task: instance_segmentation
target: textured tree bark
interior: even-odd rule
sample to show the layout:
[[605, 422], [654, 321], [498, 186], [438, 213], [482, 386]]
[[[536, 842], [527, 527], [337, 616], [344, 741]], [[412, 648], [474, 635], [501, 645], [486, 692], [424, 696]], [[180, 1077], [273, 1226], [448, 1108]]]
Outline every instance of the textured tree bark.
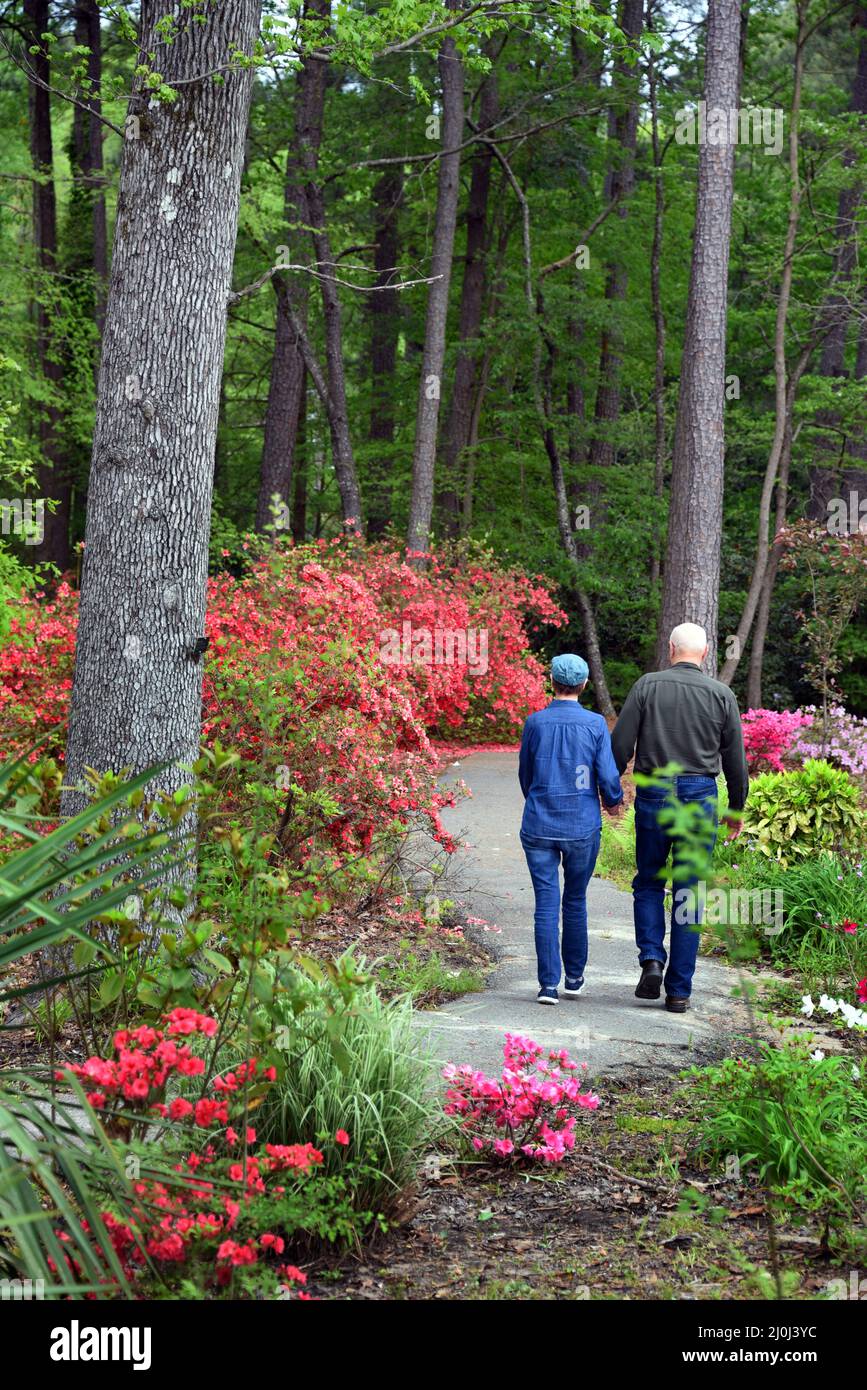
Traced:
[[[484, 403], [488, 388], [491, 367], [495, 356], [494, 346], [489, 343], [476, 366], [474, 393], [470, 412], [469, 431], [465, 449], [467, 459], [463, 468], [459, 534], [467, 536], [472, 528], [474, 502], [475, 479], [480, 425]], [[503, 293], [505, 260], [513, 228], [512, 220], [501, 215], [493, 268], [492, 281], [482, 313], [482, 323], [493, 320]]]
[[306, 389], [302, 396], [299, 414], [296, 441], [296, 460], [293, 475], [293, 494], [291, 512], [291, 526], [293, 541], [297, 544], [303, 543], [306, 538], [307, 524], [308, 441], [307, 434]]
[[[276, 275], [273, 281], [276, 294], [275, 338], [266, 411], [255, 525], [260, 534], [275, 523], [272, 508], [275, 495], [288, 507], [292, 489], [292, 478], [300, 412], [306, 385], [306, 370], [293, 316], [304, 328], [307, 318], [308, 293], [304, 275], [295, 271], [297, 279], [291, 283], [288, 275]], [[317, 150], [321, 134], [324, 104], [324, 82], [311, 60], [305, 58], [300, 65], [296, 79], [293, 139], [287, 153], [284, 183], [284, 217], [286, 225], [286, 240], [293, 263], [303, 263], [308, 236], [300, 228], [308, 222], [303, 170], [299, 148], [300, 138], [314, 140]]]
[[[622, 354], [622, 334], [618, 318], [618, 305], [625, 300], [628, 289], [628, 275], [623, 263], [615, 259], [608, 268], [605, 291], [606, 315], [600, 338], [600, 350], [593, 430], [589, 452], [592, 490], [599, 491], [599, 480], [595, 470], [613, 465], [615, 458], [613, 431], [620, 413]], [[636, 68], [619, 59], [614, 63], [613, 98], [609, 113], [608, 141], [611, 161], [605, 180], [604, 204], [617, 201], [616, 218], [622, 222], [628, 216], [628, 200], [634, 188], [639, 94]], [[618, 25], [628, 39], [637, 40], [642, 32], [644, 0], [621, 0], [618, 13]]]
[[[464, 78], [462, 62], [453, 39], [449, 35], [443, 42], [438, 59], [442, 94], [442, 154], [439, 161], [438, 191], [430, 274], [434, 278], [429, 288], [417, 412], [413, 465], [413, 480], [407, 540], [408, 549], [422, 554], [428, 550], [433, 506], [435, 461], [451, 269], [455, 235], [459, 187], [460, 147], [464, 121]], [[458, 9], [458, 0], [448, 0], [448, 9]]]
[[[657, 664], [666, 662], [668, 633], [679, 621], [694, 621], [706, 628], [709, 644], [708, 671], [716, 674], [720, 559], [724, 468], [724, 405], [727, 287], [733, 191], [734, 145], [704, 143], [699, 147], [696, 216], [676, 427], [673, 449], [669, 524]], [[709, 0], [704, 91], [708, 111], [717, 106], [728, 112], [738, 107], [740, 68], [740, 0]]]
[[394, 402], [394, 385], [399, 327], [399, 292], [391, 287], [395, 281], [399, 250], [398, 214], [402, 197], [403, 177], [397, 166], [389, 166], [374, 186], [374, 263], [376, 292], [371, 294], [369, 308], [371, 380], [371, 403], [368, 439], [375, 448], [371, 457], [366, 490], [368, 533], [373, 538], [381, 536], [387, 527], [391, 513], [390, 467], [395, 425]]
[[[494, 156], [490, 145], [480, 144], [473, 157], [466, 214], [466, 245], [459, 317], [459, 343], [442, 447], [442, 485], [440, 503], [444, 532], [452, 537], [459, 531], [461, 458], [469, 440], [481, 355], [478, 339], [483, 317], [486, 288], [486, 253], [488, 245], [488, 205]], [[500, 113], [496, 69], [493, 65], [481, 87], [478, 125], [483, 133], [493, 125]], [[486, 44], [487, 56], [495, 63], [499, 44]]]
[[[163, 759], [173, 764], [160, 783], [175, 788], [189, 780], [184, 769], [198, 754], [201, 713], [202, 664], [188, 655], [204, 626], [213, 465], [226, 325], [252, 71], [245, 67], [222, 72], [221, 83], [204, 75], [226, 65], [233, 50], [251, 54], [258, 31], [259, 0], [233, 0], [208, 8], [204, 25], [193, 22], [169, 0], [146, 0], [142, 16], [140, 63], [159, 47], [162, 78], [178, 93], [173, 103], [156, 103], [137, 84], [130, 102], [123, 154], [92, 457], [77, 645], [62, 811], [68, 816], [87, 800], [82, 784], [86, 768], [141, 771]], [[161, 26], [179, 14], [173, 43], [160, 42]]]
[[[49, 29], [49, 0], [24, 0], [23, 17], [28, 44], [38, 51], [27, 55], [36, 81], [31, 81], [28, 92], [30, 151], [34, 175], [32, 199], [32, 221], [37, 277], [36, 291], [33, 297], [36, 361], [51, 396], [57, 397], [63, 373], [61, 349], [55, 338], [51, 301], [54, 288], [53, 278], [57, 271], [57, 213], [54, 181], [50, 94], [42, 84], [51, 82], [49, 54], [40, 36]], [[70, 566], [69, 529], [72, 484], [70, 460], [63, 443], [62, 420], [55, 399], [39, 407], [37, 432], [41, 459], [37, 472], [40, 497], [53, 499], [57, 504], [54, 512], [45, 508], [42, 540], [33, 550], [37, 561], [54, 563], [62, 573]]]
[[854, 375], [856, 380], [864, 380], [867, 376], [867, 292], [861, 298], [861, 320], [858, 337]]
[[472, 527], [474, 502], [476, 459], [478, 445], [480, 420], [487, 389], [493, 353], [491, 349], [487, 349], [478, 367], [476, 390], [471, 412], [469, 434], [467, 442], [467, 459], [464, 471], [459, 534], [463, 537], [468, 535]]
[[[349, 424], [342, 342], [342, 317], [338, 287], [334, 281], [335, 263], [326, 224], [324, 200], [318, 177], [318, 154], [321, 141], [327, 61], [307, 55], [304, 63], [309, 75], [309, 99], [302, 108], [303, 118], [297, 131], [298, 156], [303, 171], [306, 213], [319, 274], [324, 323], [325, 349], [328, 379], [328, 410], [334, 468], [341, 499], [344, 522], [348, 528], [360, 532], [363, 528], [361, 502]], [[327, 21], [331, 10], [330, 0], [307, 0], [305, 15]]]
[[[667, 449], [665, 411], [665, 373], [666, 325], [661, 296], [661, 264], [664, 224], [665, 201], [662, 168], [663, 151], [660, 143], [657, 93], [658, 81], [653, 51], [649, 50], [647, 64], [654, 177], [654, 224], [650, 266], [651, 300], [655, 339], [654, 398], [655, 447], [654, 452], [654, 495], [660, 501], [664, 495], [664, 480]], [[654, 537], [650, 566], [650, 585], [654, 590], [660, 581], [662, 548], [660, 538]], [[652, 27], [654, 15], [654, 0], [649, 0], [647, 12], [648, 25]]]
[[[275, 526], [274, 497], [288, 509], [291, 492], [299, 417], [306, 381], [306, 370], [288, 308], [290, 290], [283, 279], [275, 277], [276, 307], [275, 340], [263, 434], [263, 444], [255, 521], [255, 528], [260, 534]], [[295, 306], [299, 316], [304, 310], [300, 302]]]
[[[861, 299], [860, 312], [860, 322], [857, 339], [854, 372], [854, 379], [860, 381], [867, 379], [867, 293], [863, 293]], [[862, 420], [860, 429], [857, 434], [849, 443], [849, 452], [856, 458], [867, 460], [867, 431]]]

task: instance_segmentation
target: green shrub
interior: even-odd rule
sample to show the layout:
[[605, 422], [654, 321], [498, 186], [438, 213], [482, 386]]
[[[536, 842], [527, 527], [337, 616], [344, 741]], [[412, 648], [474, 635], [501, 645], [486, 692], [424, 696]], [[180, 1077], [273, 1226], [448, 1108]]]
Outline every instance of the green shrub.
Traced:
[[[431, 1145], [431, 1132], [440, 1113], [436, 1091], [432, 1084], [432, 1064], [419, 1052], [419, 1036], [413, 1025], [411, 1001], [404, 996], [384, 1003], [373, 986], [361, 987], [348, 1005], [329, 981], [315, 985], [301, 980], [300, 988], [314, 996], [299, 1018], [288, 1012], [276, 1035], [276, 1045], [287, 1054], [284, 1080], [270, 1089], [255, 1117], [257, 1134], [270, 1142], [292, 1143], [345, 1130], [350, 1135], [351, 1151], [367, 1165], [353, 1195], [356, 1206], [386, 1215], [416, 1176], [420, 1154]], [[326, 1149], [326, 1166], [341, 1159], [332, 1146]]]
[[823, 1210], [828, 1217], [852, 1217], [853, 1209], [867, 1201], [867, 1090], [849, 1058], [833, 1056], [814, 1061], [808, 1044], [799, 1040], [778, 1047], [762, 1041], [757, 1061], [729, 1058], [719, 1064], [687, 1072], [698, 1101], [696, 1109], [697, 1151], [719, 1161], [734, 1153], [743, 1168], [751, 1168], [780, 1195], [812, 1210]]
[[863, 843], [865, 832], [865, 814], [859, 804], [859, 790], [846, 771], [819, 760], [810, 759], [801, 770], [781, 773], [764, 773], [752, 780], [745, 818], [745, 833], [760, 853], [785, 865], [823, 850], [837, 851], [856, 848]]
[[[802, 972], [807, 990], [819, 986], [833, 993], [841, 981], [848, 985], [867, 974], [867, 884], [856, 866], [839, 856], [824, 851], [811, 858], [798, 860], [787, 867], [778, 862], [753, 853], [745, 853], [739, 866], [738, 886], [781, 892], [784, 926], [780, 933], [766, 936], [767, 951], [776, 963], [795, 966]], [[846, 920], [859, 928], [853, 933], [846, 933], [841, 926]]]

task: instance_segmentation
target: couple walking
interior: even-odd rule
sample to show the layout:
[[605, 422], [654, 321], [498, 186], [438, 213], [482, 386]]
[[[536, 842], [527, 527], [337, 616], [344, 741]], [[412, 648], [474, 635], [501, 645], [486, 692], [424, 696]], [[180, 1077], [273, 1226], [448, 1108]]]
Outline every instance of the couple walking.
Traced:
[[[668, 1011], [682, 1013], [688, 1008], [699, 942], [698, 929], [679, 920], [683, 915], [672, 910], [669, 949], [665, 949], [664, 869], [671, 853], [677, 864], [680, 846], [658, 823], [658, 813], [669, 797], [702, 804], [713, 827], [712, 850], [718, 824], [716, 780], [721, 766], [728, 788], [729, 810], [725, 817], [731, 837], [739, 832], [748, 789], [748, 773], [737, 701], [729, 688], [701, 671], [708, 648], [704, 628], [685, 622], [672, 631], [669, 644], [670, 668], [643, 676], [633, 685], [611, 736], [602, 716], [586, 710], [578, 701], [590, 674], [584, 659], [571, 653], [554, 657], [551, 668], [554, 696], [548, 707], [530, 716], [523, 729], [518, 776], [525, 799], [521, 836], [535, 894], [535, 931], [540, 1003], [557, 1005], [562, 970], [565, 996], [576, 997], [583, 987], [588, 951], [586, 891], [599, 853], [601, 830], [600, 799], [613, 818], [622, 814], [623, 798], [620, 777], [635, 752], [635, 772], [650, 774], [672, 762], [683, 770], [662, 787], [638, 787], [635, 802], [636, 873], [633, 882], [635, 934], [641, 973], [635, 995], [643, 999], [658, 999], [664, 985]], [[562, 941], [560, 935], [560, 864], [563, 868]]]

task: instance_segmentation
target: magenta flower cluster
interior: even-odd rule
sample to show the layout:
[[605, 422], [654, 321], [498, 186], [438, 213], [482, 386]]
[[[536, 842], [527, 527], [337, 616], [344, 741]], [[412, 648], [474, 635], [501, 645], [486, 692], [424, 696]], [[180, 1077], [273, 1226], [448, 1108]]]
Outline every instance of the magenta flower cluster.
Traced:
[[445, 1113], [459, 1118], [462, 1129], [476, 1151], [506, 1162], [522, 1157], [552, 1163], [560, 1162], [575, 1145], [575, 1128], [580, 1112], [597, 1109], [600, 1098], [582, 1087], [581, 1073], [586, 1072], [587, 1064], [574, 1062], [565, 1050], [545, 1052], [543, 1047], [528, 1037], [506, 1033], [503, 1051], [505, 1068], [497, 1079], [469, 1066], [446, 1065], [442, 1073], [447, 1082]]
[[770, 769], [778, 772], [784, 770], [783, 758], [790, 754], [799, 731], [803, 727], [813, 724], [811, 716], [800, 711], [752, 709], [745, 712], [742, 717], [744, 743], [750, 772], [755, 774]]

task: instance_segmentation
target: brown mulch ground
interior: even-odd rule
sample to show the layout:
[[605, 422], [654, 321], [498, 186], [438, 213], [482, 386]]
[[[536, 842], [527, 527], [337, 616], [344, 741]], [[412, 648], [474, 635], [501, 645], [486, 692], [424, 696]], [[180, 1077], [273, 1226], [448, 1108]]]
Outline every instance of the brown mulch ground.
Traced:
[[[604, 1105], [589, 1119], [583, 1144], [561, 1167], [490, 1170], [481, 1165], [456, 1164], [441, 1156], [439, 1177], [431, 1176], [415, 1193], [400, 1223], [357, 1258], [323, 1259], [307, 1266], [309, 1293], [320, 1299], [415, 1300], [754, 1299], [770, 1293], [759, 1272], [769, 1268], [767, 1211], [763, 1191], [749, 1181], [742, 1183], [698, 1168], [689, 1156], [689, 1110], [686, 1090], [670, 1082], [671, 1092], [661, 1096], [658, 1083], [604, 1082]], [[798, 1225], [796, 1212], [788, 1225], [776, 1228], [781, 1266], [801, 1297], [814, 1296], [842, 1272], [823, 1252], [816, 1231]]]

